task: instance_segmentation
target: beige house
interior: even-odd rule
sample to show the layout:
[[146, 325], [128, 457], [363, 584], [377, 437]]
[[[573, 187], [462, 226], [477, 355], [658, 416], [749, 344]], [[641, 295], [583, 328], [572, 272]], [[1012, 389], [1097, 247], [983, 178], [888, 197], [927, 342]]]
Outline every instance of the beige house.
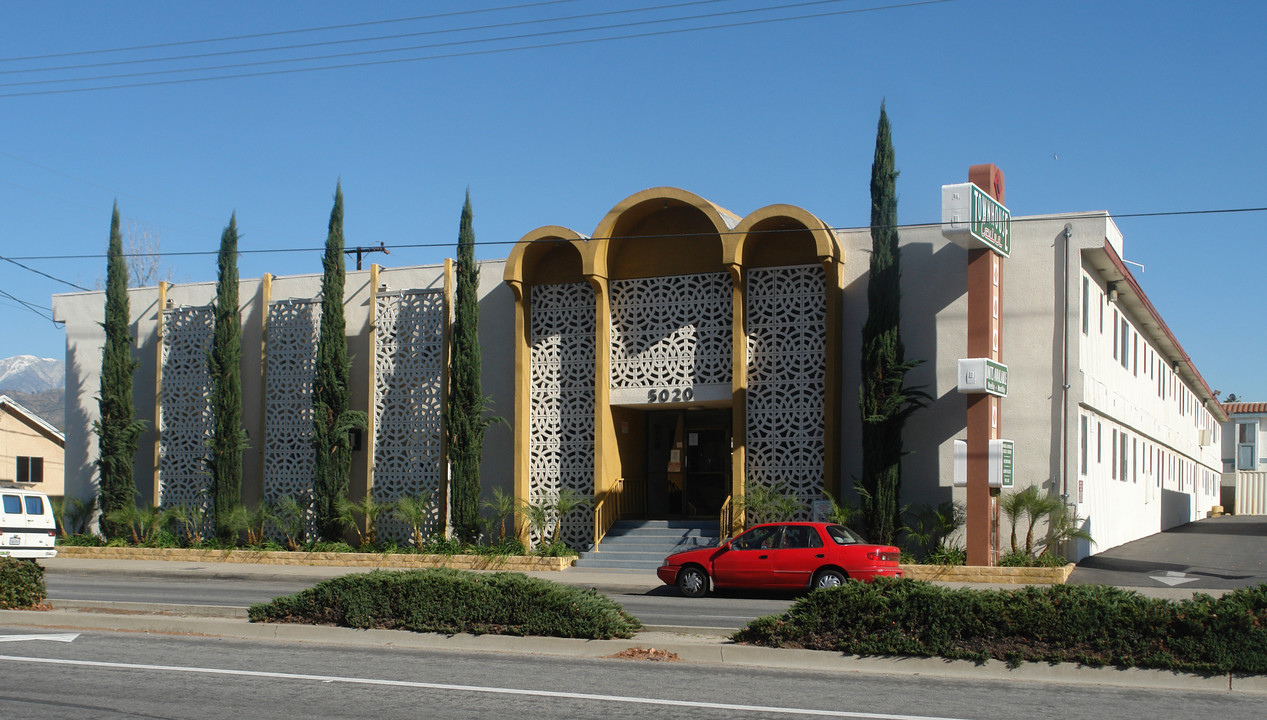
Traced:
[[57, 429], [6, 395], [0, 395], [0, 484], [19, 484], [36, 489], [54, 497], [63, 495], [64, 477], [63, 465], [65, 438]]

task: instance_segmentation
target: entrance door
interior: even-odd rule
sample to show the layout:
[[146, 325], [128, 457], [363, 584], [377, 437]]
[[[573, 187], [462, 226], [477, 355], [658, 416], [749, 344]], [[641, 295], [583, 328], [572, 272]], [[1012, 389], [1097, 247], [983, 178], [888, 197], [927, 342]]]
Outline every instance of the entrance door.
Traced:
[[649, 517], [675, 518], [716, 517], [730, 490], [731, 447], [730, 436], [731, 412], [727, 410], [673, 410], [647, 413], [646, 454], [647, 504]]

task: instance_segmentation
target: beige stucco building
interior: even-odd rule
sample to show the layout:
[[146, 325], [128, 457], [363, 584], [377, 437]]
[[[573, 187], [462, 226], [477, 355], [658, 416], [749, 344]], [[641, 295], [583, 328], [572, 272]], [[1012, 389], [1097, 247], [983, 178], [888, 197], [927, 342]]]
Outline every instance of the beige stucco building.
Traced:
[[[505, 260], [479, 263], [483, 391], [506, 424], [488, 428], [482, 481], [529, 503], [571, 488], [593, 502], [565, 519], [563, 537], [573, 547], [590, 547], [619, 517], [694, 518], [726, 523], [726, 511], [755, 484], [781, 486], [811, 517], [827, 497], [848, 497], [861, 470], [858, 400], [862, 327], [867, 315], [869, 231], [841, 231], [806, 209], [778, 203], [740, 215], [683, 189], [655, 188], [630, 195], [603, 214], [591, 233], [551, 225], [525, 233]], [[1124, 240], [1107, 212], [1012, 218], [1012, 254], [1003, 262], [1000, 350], [1010, 374], [998, 418], [1001, 436], [1015, 441], [1014, 489], [1035, 484], [1075, 509], [1097, 542], [1069, 549], [1076, 558], [1200, 517], [1218, 499], [1220, 405], [1124, 263]], [[344, 301], [356, 409], [367, 410], [373, 420], [355, 457], [351, 494], [385, 500], [426, 490], [443, 500], [447, 483], [442, 421], [452, 277], [447, 265], [350, 271]], [[245, 463], [245, 501], [311, 494], [311, 376], [319, 314], [319, 274], [242, 280], [244, 421], [251, 445]], [[933, 398], [906, 426], [902, 502], [933, 505], [966, 496], [956, 484], [955, 447], [965, 432], [965, 397], [958, 389], [958, 360], [967, 356], [967, 250], [944, 237], [938, 227], [902, 228], [903, 334], [908, 358], [923, 361], [908, 377]], [[136, 480], [146, 502], [208, 502], [201, 465], [209, 426], [205, 357], [213, 282], [130, 290], [139, 371], [135, 383], [138, 413], [151, 423], [138, 458]], [[55, 295], [54, 312], [67, 329], [67, 489], [76, 495], [93, 493], [95, 403], [104, 294]], [[445, 503], [438, 503], [432, 529], [444, 527]]]
[[6, 395], [0, 395], [0, 484], [18, 484], [38, 490], [52, 497], [63, 496], [64, 460], [65, 437], [57, 429]]

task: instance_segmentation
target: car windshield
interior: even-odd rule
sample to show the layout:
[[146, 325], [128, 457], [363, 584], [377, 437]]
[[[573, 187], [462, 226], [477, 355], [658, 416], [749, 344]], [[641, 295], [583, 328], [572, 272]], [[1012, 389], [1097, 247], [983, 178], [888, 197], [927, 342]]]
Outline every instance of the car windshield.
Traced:
[[830, 525], [826, 529], [829, 536], [838, 544], [842, 545], [857, 544], [861, 544], [866, 542], [860, 535], [844, 526], [838, 525]]

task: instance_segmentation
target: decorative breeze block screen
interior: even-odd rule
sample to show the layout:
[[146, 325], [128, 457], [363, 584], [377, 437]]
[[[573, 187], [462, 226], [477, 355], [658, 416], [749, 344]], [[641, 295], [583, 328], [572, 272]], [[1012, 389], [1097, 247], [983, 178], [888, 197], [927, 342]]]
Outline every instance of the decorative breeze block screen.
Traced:
[[208, 369], [208, 354], [212, 344], [214, 313], [210, 306], [167, 309], [163, 311], [162, 364], [159, 423], [159, 462], [160, 496], [156, 503], [163, 507], [183, 506], [206, 513], [209, 523], [211, 510], [210, 477], [207, 462], [213, 422], [210, 400], [213, 382]]
[[284, 497], [291, 497], [308, 510], [304, 529], [311, 538], [315, 530], [312, 508], [315, 465], [313, 439], [313, 392], [321, 307], [319, 300], [293, 299], [270, 302], [266, 340], [265, 435], [264, 446], [263, 495], [265, 500], [274, 502]]
[[611, 305], [610, 382], [613, 404], [669, 403], [728, 399], [732, 394], [732, 314], [733, 286], [729, 273], [714, 273], [617, 280], [610, 282]]
[[[532, 286], [530, 290], [530, 347], [531, 369], [529, 456], [529, 502], [549, 504], [566, 487], [589, 499], [594, 496], [595, 330], [596, 303], [593, 289], [585, 283]], [[575, 549], [586, 549], [593, 541], [593, 509], [586, 507], [572, 512], [563, 521], [559, 539]], [[541, 541], [540, 529], [533, 528], [531, 539], [534, 544]]]
[[748, 388], [746, 409], [747, 427], [746, 477], [748, 485], [779, 486], [802, 502], [799, 519], [809, 519], [813, 500], [822, 497], [825, 450], [826, 306], [826, 281], [824, 269], [819, 264], [789, 267], [753, 269], [747, 275], [746, 311]]
[[[444, 328], [446, 305], [442, 290], [421, 290], [376, 295], [376, 314], [373, 499], [378, 503], [386, 503], [402, 497], [430, 496], [432, 504], [429, 518], [421, 529], [425, 537], [444, 526], [440, 505], [443, 479], [441, 449], [442, 419], [442, 371], [444, 360]], [[412, 541], [412, 527], [383, 513], [375, 524], [378, 537], [406, 544]]]

